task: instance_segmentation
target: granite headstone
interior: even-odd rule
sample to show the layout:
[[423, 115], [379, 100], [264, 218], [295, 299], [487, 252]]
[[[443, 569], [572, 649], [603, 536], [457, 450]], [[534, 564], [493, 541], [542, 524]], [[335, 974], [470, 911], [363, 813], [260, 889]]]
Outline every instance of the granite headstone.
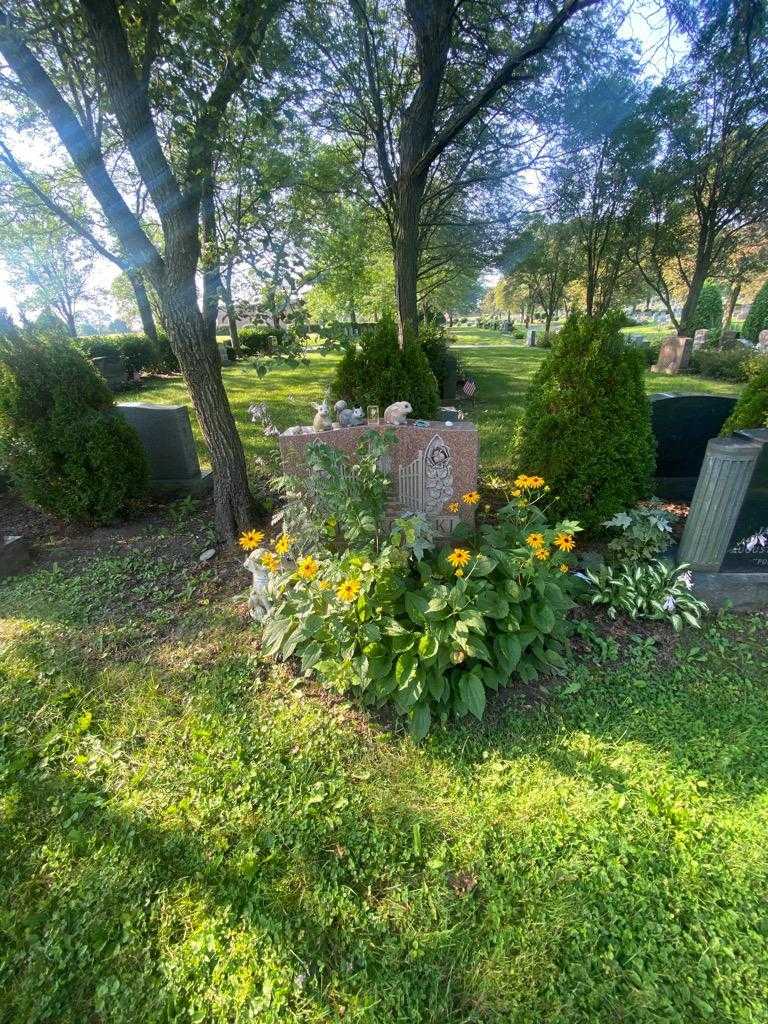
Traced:
[[138, 434], [148, 459], [150, 474], [150, 489], [156, 493], [183, 493], [199, 495], [209, 491], [213, 485], [211, 470], [201, 471], [190, 422], [187, 406], [174, 406], [151, 403], [120, 403], [115, 406], [116, 411]]
[[671, 375], [676, 374], [688, 366], [692, 349], [692, 339], [670, 334], [662, 343], [657, 363], [651, 368], [651, 372]]

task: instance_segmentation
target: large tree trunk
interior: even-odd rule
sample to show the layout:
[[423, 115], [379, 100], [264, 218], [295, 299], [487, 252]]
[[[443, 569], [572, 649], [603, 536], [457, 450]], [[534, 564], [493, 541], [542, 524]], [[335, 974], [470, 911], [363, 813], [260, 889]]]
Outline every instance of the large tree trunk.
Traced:
[[694, 320], [695, 311], [701, 291], [710, 269], [712, 246], [707, 229], [703, 227], [701, 231], [697, 248], [696, 260], [687, 295], [679, 320], [678, 335], [685, 337], [692, 336], [695, 325]]
[[153, 344], [157, 344], [158, 338], [155, 322], [146, 288], [140, 272], [131, 269], [126, 273], [133, 288], [144, 334]]
[[230, 294], [225, 300], [225, 307], [227, 316], [231, 345], [234, 351], [239, 354], [241, 350], [237, 322], [236, 310]]
[[418, 327], [418, 303], [417, 292], [419, 257], [419, 228], [423, 187], [411, 180], [407, 180], [400, 183], [396, 208], [396, 221], [393, 240], [396, 298], [398, 311], [399, 344], [402, 349], [406, 334], [416, 333]]
[[742, 286], [740, 281], [734, 281], [730, 287], [723, 318], [722, 332], [730, 329], [732, 319], [734, 311]]
[[222, 381], [220, 357], [215, 341], [215, 335], [196, 306], [194, 278], [183, 287], [168, 287], [162, 297], [171, 346], [179, 361], [210, 456], [213, 470], [215, 509], [217, 533], [222, 541], [230, 541], [253, 524], [254, 503], [249, 489], [244, 451]]

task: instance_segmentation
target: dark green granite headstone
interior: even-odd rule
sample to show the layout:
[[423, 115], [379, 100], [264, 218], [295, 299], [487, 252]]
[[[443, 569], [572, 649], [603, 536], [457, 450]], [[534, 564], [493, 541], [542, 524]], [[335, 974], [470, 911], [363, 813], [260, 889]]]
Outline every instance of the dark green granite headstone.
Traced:
[[656, 494], [669, 500], [690, 501], [704, 458], [708, 442], [719, 434], [722, 427], [734, 407], [736, 399], [732, 397], [711, 395], [658, 393], [651, 396], [651, 409], [652, 427], [657, 447], [656, 470]]

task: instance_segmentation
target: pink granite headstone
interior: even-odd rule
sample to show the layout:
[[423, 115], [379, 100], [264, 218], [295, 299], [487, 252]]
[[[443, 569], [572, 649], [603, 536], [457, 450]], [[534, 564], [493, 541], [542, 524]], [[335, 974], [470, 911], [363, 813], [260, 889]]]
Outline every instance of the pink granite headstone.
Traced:
[[[395, 431], [397, 441], [391, 449], [387, 465], [381, 466], [391, 481], [392, 492], [388, 510], [389, 518], [407, 512], [422, 512], [440, 535], [448, 535], [462, 520], [473, 526], [475, 507], [462, 501], [462, 495], [477, 490], [478, 438], [476, 425], [466, 420], [449, 425], [441, 421], [428, 421], [427, 426], [418, 426], [412, 421], [391, 428], [383, 424], [370, 427], [366, 424], [336, 429], [315, 434], [282, 434], [278, 437], [284, 474], [296, 476], [307, 475], [306, 446], [318, 440], [333, 446], [352, 458], [365, 433], [372, 429], [380, 433], [388, 429]], [[458, 503], [458, 512], [451, 512], [448, 507], [454, 502]]]
[[692, 349], [692, 339], [670, 334], [664, 341], [661, 347], [657, 363], [651, 368], [651, 372], [671, 375], [679, 372], [688, 366]]

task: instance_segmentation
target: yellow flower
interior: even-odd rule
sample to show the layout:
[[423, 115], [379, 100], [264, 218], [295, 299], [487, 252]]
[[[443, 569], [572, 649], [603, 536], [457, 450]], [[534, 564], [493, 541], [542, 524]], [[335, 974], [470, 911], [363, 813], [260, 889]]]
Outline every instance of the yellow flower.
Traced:
[[559, 567], [559, 571], [564, 574], [569, 572], [569, 568], [567, 564], [566, 563], [562, 563]]
[[469, 550], [462, 548], [454, 548], [452, 552], [447, 556], [447, 561], [455, 568], [461, 568], [467, 565], [471, 558], [471, 554]]
[[559, 532], [554, 539], [554, 545], [560, 550], [566, 552], [572, 551], [575, 547], [575, 541], [572, 534], [564, 532]]
[[264, 538], [264, 533], [261, 531], [251, 529], [244, 532], [239, 539], [239, 544], [244, 550], [249, 551], [256, 549], [260, 544]]
[[287, 553], [293, 541], [293, 537], [285, 533], [283, 533], [275, 543], [274, 547], [276, 553], [283, 555]]
[[529, 485], [529, 477], [525, 474], [520, 474], [515, 478], [514, 483], [514, 487], [521, 489], [527, 488]]
[[320, 590], [324, 591], [330, 589], [331, 585], [328, 580], [321, 579], [318, 584]]
[[521, 496], [522, 492], [520, 488], [516, 487], [511, 492], [513, 497], [518, 498]]
[[540, 476], [535, 475], [528, 478], [528, 487], [534, 489], [538, 489], [543, 487], [545, 483], [544, 479]]
[[262, 555], [260, 560], [262, 565], [270, 572], [275, 572], [278, 570], [280, 562], [277, 556], [271, 552], [267, 552]]
[[480, 500], [480, 494], [476, 491], [471, 491], [462, 495], [462, 500], [465, 504], [472, 505], [477, 504]]
[[319, 564], [312, 555], [308, 555], [298, 560], [297, 565], [297, 575], [301, 578], [307, 580], [312, 580], [319, 570]]
[[526, 538], [526, 542], [532, 549], [540, 549], [544, 547], [545, 539], [542, 533], [538, 532], [531, 532]]
[[545, 548], [537, 548], [534, 552], [535, 557], [543, 561], [548, 559], [550, 554], [549, 549]]
[[358, 580], [354, 579], [349, 579], [342, 582], [336, 590], [336, 594], [339, 599], [348, 603], [355, 600], [360, 590], [360, 584]]
[[455, 576], [460, 578], [464, 576], [464, 572], [462, 568], [457, 568], [455, 572]]
[[460, 507], [458, 502], [454, 501], [449, 503], [446, 507], [448, 512], [453, 513], [458, 513]]

